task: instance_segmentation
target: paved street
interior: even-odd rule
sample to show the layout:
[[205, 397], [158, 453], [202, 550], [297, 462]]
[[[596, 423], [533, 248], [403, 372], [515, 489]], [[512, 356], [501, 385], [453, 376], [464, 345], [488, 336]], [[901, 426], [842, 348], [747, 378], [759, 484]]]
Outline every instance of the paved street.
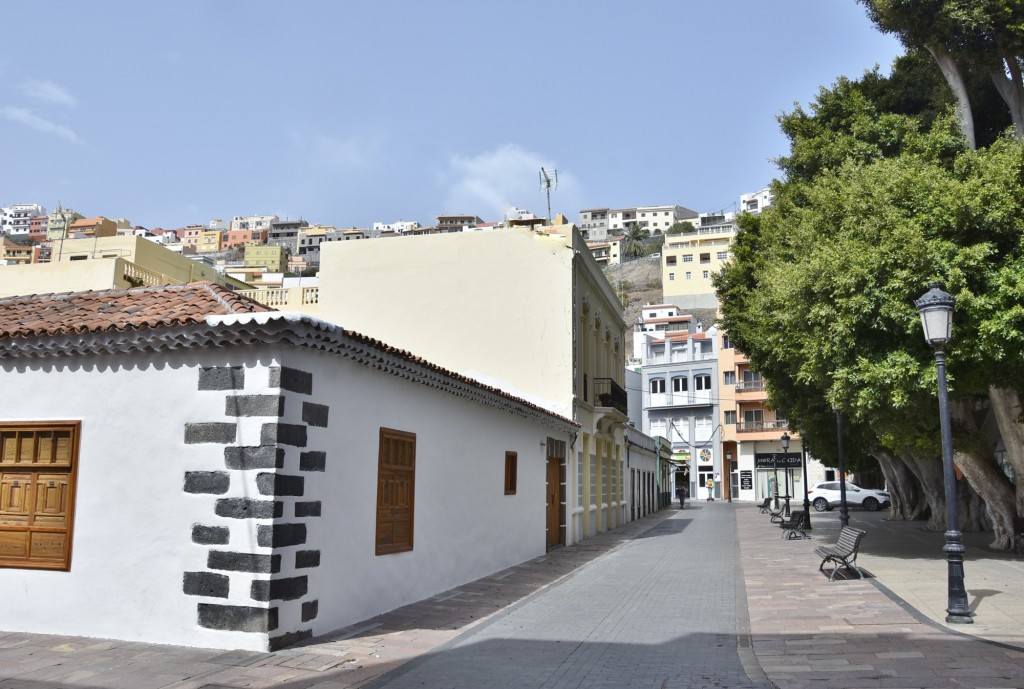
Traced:
[[939, 623], [945, 601], [945, 565], [941, 554], [942, 533], [923, 532], [921, 523], [887, 522], [884, 513], [851, 512], [852, 524], [868, 530], [860, 560], [870, 578], [829, 582], [817, 569], [814, 545], [836, 540], [838, 513], [813, 514], [812, 541], [782, 541], [779, 529], [752, 505], [697, 502], [682, 512], [671, 509], [464, 586], [367, 621], [309, 644], [273, 653], [232, 652], [47, 635], [0, 633], [0, 689], [189, 689], [258, 688], [299, 689], [510, 687], [735, 687], [1024, 688], [1024, 628], [1018, 622], [1024, 609], [1024, 559], [986, 549], [986, 534], [967, 534], [966, 583], [977, 624], [954, 631]]

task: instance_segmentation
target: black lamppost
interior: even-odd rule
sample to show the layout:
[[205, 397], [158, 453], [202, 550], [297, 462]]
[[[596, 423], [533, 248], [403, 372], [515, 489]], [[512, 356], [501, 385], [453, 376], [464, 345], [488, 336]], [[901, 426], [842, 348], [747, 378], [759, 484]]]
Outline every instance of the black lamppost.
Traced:
[[952, 314], [956, 299], [941, 289], [939, 283], [930, 283], [928, 292], [914, 302], [921, 316], [925, 339], [934, 350], [936, 363], [946, 512], [945, 551], [948, 565], [948, 592], [947, 623], [972, 623], [965, 589], [963, 564], [965, 549], [961, 541], [962, 535], [958, 527], [958, 522], [951, 428], [945, 365], [945, 346], [951, 340]]
[[837, 435], [837, 448], [840, 477], [840, 522], [843, 527], [849, 526], [849, 514], [846, 493], [846, 478], [845, 455], [843, 441], [843, 430], [841, 409], [835, 408]]
[[[790, 437], [786, 431], [781, 437], [781, 443], [783, 451], [783, 457], [784, 469], [788, 478], [789, 471], [788, 460], [788, 453]], [[786, 488], [785, 503], [784, 513], [786, 517], [790, 517], [790, 499], [789, 482], [787, 477]]]
[[801, 442], [801, 458], [803, 478], [804, 496], [803, 502], [804, 512], [804, 529], [811, 529], [810, 514], [810, 506], [808, 490], [807, 459], [806, 442]]

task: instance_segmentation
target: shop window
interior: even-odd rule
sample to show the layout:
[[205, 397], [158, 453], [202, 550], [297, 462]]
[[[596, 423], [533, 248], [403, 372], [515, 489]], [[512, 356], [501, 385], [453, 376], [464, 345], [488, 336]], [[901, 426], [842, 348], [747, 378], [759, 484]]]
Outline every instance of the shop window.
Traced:
[[376, 531], [376, 555], [383, 555], [413, 550], [413, 532], [414, 512], [416, 435], [411, 433], [385, 428], [380, 428]]
[[0, 424], [0, 567], [69, 570], [70, 564], [74, 497], [80, 427], [78, 422]]

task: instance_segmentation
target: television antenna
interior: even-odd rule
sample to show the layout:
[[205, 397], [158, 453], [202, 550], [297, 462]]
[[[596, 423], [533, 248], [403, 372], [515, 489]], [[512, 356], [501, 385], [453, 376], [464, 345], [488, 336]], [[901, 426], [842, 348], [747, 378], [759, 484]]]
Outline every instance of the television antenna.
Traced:
[[541, 191], [546, 191], [547, 199], [548, 221], [552, 223], [551, 208], [551, 191], [557, 189], [558, 181], [557, 170], [547, 170], [542, 167], [539, 174], [540, 185]]

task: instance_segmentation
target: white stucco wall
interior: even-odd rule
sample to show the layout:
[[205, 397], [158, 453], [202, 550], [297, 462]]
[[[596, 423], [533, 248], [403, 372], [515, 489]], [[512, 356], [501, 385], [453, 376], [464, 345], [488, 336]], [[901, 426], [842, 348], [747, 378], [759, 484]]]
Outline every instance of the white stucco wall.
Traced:
[[[71, 566], [68, 572], [0, 568], [0, 589], [6, 592], [0, 629], [112, 638], [219, 648], [266, 649], [267, 634], [206, 629], [197, 623], [197, 604], [268, 607], [250, 597], [252, 580], [307, 576], [309, 591], [299, 600], [269, 602], [279, 610], [279, 627], [268, 636], [300, 631], [323, 634], [545, 553], [545, 448], [540, 444], [550, 435], [569, 442], [550, 427], [360, 366], [335, 355], [288, 347], [258, 349], [229, 348], [95, 357], [32, 365], [4, 363], [0, 371], [2, 387], [19, 393], [0, 397], [0, 421], [81, 420]], [[328, 427], [308, 426], [306, 447], [284, 446], [284, 463], [277, 474], [304, 477], [303, 496], [260, 496], [255, 477], [268, 470], [226, 471], [223, 443], [184, 444], [186, 423], [238, 422], [236, 446], [259, 446], [264, 423], [303, 424], [303, 401], [329, 407]], [[384, 426], [417, 434], [414, 551], [379, 557], [374, 554], [379, 427]], [[206, 558], [211, 549], [281, 555], [281, 571], [272, 575], [217, 571], [231, 580], [229, 598], [208, 598], [183, 593], [184, 572], [210, 572]], [[270, 367], [282, 365], [314, 374], [312, 395], [280, 390], [286, 402], [282, 418], [226, 416], [225, 399], [231, 395], [276, 395], [280, 389], [270, 386]], [[282, 518], [254, 520], [215, 516], [216, 499], [238, 497], [283, 502]], [[308, 531], [305, 544], [273, 548], [256, 545], [258, 526], [302, 522]], [[199, 367], [243, 366], [246, 386], [239, 390], [198, 390]], [[185, 472], [229, 472], [230, 488], [222, 495], [184, 493]], [[191, 541], [193, 524], [229, 528], [230, 545], [203, 545]], [[504, 451], [518, 452], [518, 491], [504, 496]], [[299, 471], [302, 451], [326, 451], [325, 472]], [[320, 550], [320, 566], [296, 570], [296, 550]], [[321, 517], [295, 518], [296, 502], [321, 501]], [[318, 600], [318, 615], [311, 621], [300, 620], [301, 603]]]

